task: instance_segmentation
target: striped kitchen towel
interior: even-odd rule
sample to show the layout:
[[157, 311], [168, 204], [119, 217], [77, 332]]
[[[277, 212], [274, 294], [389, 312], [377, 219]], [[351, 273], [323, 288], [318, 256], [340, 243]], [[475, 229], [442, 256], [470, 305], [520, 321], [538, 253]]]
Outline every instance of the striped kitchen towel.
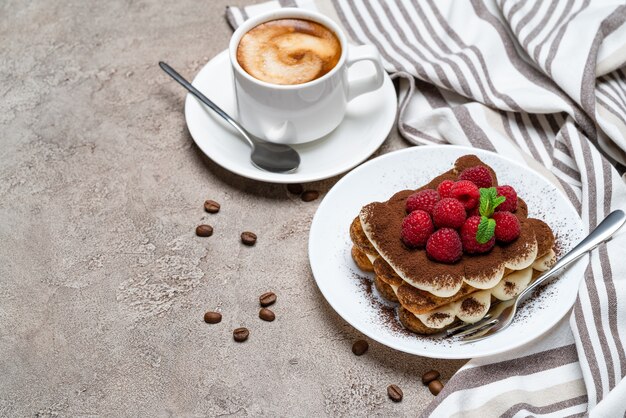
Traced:
[[[354, 43], [377, 45], [390, 76], [400, 80], [398, 128], [405, 140], [418, 145], [446, 143], [484, 148], [524, 162], [554, 182], [567, 195], [580, 214], [588, 230], [616, 208], [626, 209], [626, 187], [619, 173], [626, 170], [626, 7], [624, 1], [602, 0], [427, 0], [421, 1], [397, 0], [281, 0], [226, 10], [228, 20], [235, 28], [248, 17], [276, 7], [294, 6], [320, 11], [340, 23]], [[460, 369], [423, 413], [427, 416], [559, 416], [582, 415], [618, 417], [626, 413], [626, 256], [626, 231], [620, 232], [613, 240], [592, 252], [573, 312], [547, 335], [515, 351], [498, 356], [472, 360]]]

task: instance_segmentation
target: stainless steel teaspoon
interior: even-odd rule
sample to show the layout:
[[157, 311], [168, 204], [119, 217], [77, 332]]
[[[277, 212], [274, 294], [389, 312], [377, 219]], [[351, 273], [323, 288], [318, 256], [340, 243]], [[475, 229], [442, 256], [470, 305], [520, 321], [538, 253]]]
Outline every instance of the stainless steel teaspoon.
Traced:
[[269, 143], [255, 136], [250, 133], [212, 101], [205, 96], [179, 74], [174, 69], [164, 62], [159, 62], [159, 66], [176, 81], [184, 87], [193, 95], [232, 125], [251, 146], [251, 161], [253, 165], [260, 169], [271, 172], [280, 173], [290, 173], [295, 171], [298, 167], [300, 163], [300, 157], [296, 150], [287, 145]]

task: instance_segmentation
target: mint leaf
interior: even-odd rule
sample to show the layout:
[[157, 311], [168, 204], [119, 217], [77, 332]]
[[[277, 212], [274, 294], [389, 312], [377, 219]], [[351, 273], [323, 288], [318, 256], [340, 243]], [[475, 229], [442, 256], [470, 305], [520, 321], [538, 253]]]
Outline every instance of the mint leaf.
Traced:
[[480, 194], [479, 205], [479, 213], [484, 216], [488, 212], [489, 206], [488, 189], [484, 188], [480, 188], [482, 189], [479, 189]]
[[494, 211], [496, 206], [503, 202], [496, 203], [497, 199], [498, 201], [497, 191], [495, 187], [489, 188], [480, 188], [479, 191], [480, 193], [479, 210], [480, 215], [488, 218], [492, 215]]
[[499, 205], [505, 201], [506, 201], [506, 197], [504, 196], [498, 196], [494, 201], [494, 209], [498, 207]]
[[496, 187], [491, 187], [489, 188], [480, 188], [479, 212], [481, 216], [481, 220], [478, 227], [476, 235], [476, 239], [478, 243], [483, 244], [487, 243], [494, 235], [496, 223], [494, 219], [490, 219], [497, 207], [507, 199], [503, 196], [498, 196]]
[[477, 230], [476, 237], [477, 242], [481, 244], [487, 243], [494, 235], [496, 223], [494, 219], [487, 218], [486, 216], [481, 216], [481, 220]]

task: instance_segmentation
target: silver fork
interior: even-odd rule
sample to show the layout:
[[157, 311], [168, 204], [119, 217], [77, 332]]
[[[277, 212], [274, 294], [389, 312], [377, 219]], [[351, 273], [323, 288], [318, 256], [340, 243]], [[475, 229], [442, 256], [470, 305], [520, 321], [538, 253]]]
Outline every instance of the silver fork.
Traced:
[[608, 215], [591, 233], [557, 262], [552, 268], [541, 275], [529, 286], [516, 297], [510, 300], [501, 302], [493, 306], [486, 316], [475, 324], [461, 325], [450, 329], [445, 333], [449, 336], [454, 335], [463, 337], [462, 342], [475, 342], [487, 338], [508, 327], [512, 322], [516, 313], [518, 306], [530, 296], [534, 290], [555, 276], [572, 263], [608, 239], [623, 226], [626, 221], [626, 214], [621, 210], [615, 210]]

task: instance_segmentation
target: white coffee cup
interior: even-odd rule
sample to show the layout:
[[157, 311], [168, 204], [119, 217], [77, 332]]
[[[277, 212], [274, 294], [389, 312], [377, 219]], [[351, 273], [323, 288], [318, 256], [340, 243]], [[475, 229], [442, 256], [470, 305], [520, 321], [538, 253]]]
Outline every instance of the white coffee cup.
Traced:
[[[334, 21], [319, 13], [297, 8], [283, 8], [251, 18], [242, 24], [234, 33], [229, 43], [229, 56], [233, 71], [238, 117], [241, 124], [251, 133], [270, 142], [286, 144], [298, 144], [318, 139], [330, 133], [340, 124], [346, 113], [347, 103], [358, 96], [379, 89], [383, 83], [384, 69], [378, 52], [373, 45], [356, 46], [348, 44], [345, 34]], [[341, 57], [333, 69], [321, 77], [303, 84], [285, 85], [273, 84], [254, 78], [243, 69], [237, 59], [237, 49], [242, 36], [258, 25], [268, 21], [287, 18], [304, 19], [319, 23], [334, 32], [340, 42], [342, 50]], [[371, 75], [354, 79], [349, 78], [349, 68], [354, 64], [361, 61], [372, 62], [374, 71]]]

